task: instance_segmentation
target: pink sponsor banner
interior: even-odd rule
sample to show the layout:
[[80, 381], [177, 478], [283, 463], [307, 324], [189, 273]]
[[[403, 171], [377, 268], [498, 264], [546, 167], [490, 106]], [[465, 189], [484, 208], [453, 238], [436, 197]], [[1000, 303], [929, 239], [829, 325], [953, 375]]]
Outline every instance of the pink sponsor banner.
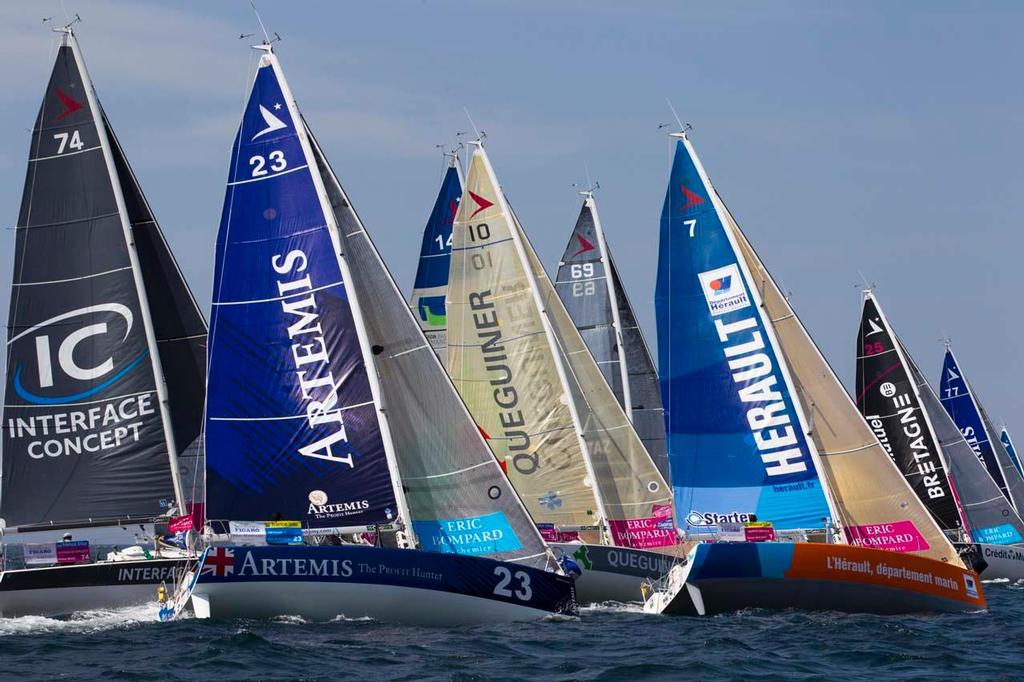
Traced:
[[641, 549], [653, 548], [673, 545], [677, 542], [674, 526], [671, 521], [671, 510], [668, 516], [654, 516], [640, 519], [610, 520], [609, 526], [616, 545]]
[[184, 515], [171, 518], [168, 523], [167, 530], [170, 533], [176, 533], [191, 530], [193, 527], [193, 518], [191, 513]]
[[58, 564], [67, 564], [86, 563], [90, 562], [90, 549], [88, 541], [68, 541], [56, 543], [56, 559]]
[[911, 520], [905, 520], [889, 523], [864, 525], [844, 527], [844, 533], [849, 544], [859, 546], [898, 552], [910, 552], [928, 550], [930, 546]]
[[744, 528], [744, 539], [748, 542], [767, 542], [774, 541], [776, 537], [774, 528], [770, 526], [760, 526], [752, 527], [748, 526]]
[[537, 524], [538, 529], [545, 542], [574, 542], [579, 540], [579, 531], [561, 531], [556, 529], [553, 524], [543, 523], [545, 524]]

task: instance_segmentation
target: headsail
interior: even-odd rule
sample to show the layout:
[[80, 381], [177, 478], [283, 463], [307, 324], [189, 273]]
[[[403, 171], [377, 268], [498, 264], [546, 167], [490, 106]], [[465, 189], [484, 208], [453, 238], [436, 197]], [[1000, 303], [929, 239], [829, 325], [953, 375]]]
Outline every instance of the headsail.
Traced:
[[657, 376], [644, 340], [609, 253], [592, 193], [588, 192], [566, 248], [560, 261], [555, 284], [559, 296], [619, 403], [636, 429], [663, 477], [668, 478], [668, 467], [664, 441], [664, 418]]
[[661, 220], [660, 252], [656, 297], [660, 373], [668, 436], [668, 448], [678, 517], [692, 528], [757, 519], [773, 522], [779, 528], [819, 528], [836, 515], [830, 508], [825, 489], [819, 477], [816, 449], [785, 359], [735, 236], [722, 219], [725, 212], [686, 136], [679, 136]]
[[426, 337], [444, 365], [447, 360], [446, 312], [445, 299], [448, 284], [452, 238], [452, 226], [462, 194], [462, 178], [457, 156], [452, 155], [433, 208], [424, 231], [419, 260], [410, 305]]
[[534, 523], [503, 472], [419, 326], [315, 140], [314, 152], [338, 227], [342, 254], [352, 276], [349, 284], [363, 304], [363, 318], [381, 388], [381, 398], [388, 422], [414, 531], [422, 550], [487, 556], [545, 568], [550, 555]]
[[[72, 33], [66, 29], [33, 131], [25, 190], [17, 227], [7, 355], [7, 386], [4, 410], [2, 515], [8, 527], [154, 517], [183, 502], [176, 475], [175, 444], [186, 445], [199, 430], [186, 408], [179, 409], [178, 400], [202, 399], [202, 381], [195, 396], [195, 369], [183, 368], [182, 383], [163, 382], [163, 363], [171, 358], [158, 345], [157, 318], [165, 334], [165, 319], [179, 315], [189, 319], [188, 333], [200, 337], [204, 330], [187, 309], [192, 299], [176, 271], [167, 287], [182, 295], [175, 301], [156, 301], [162, 293], [153, 281], [153, 260], [165, 255], [150, 244], [160, 231], [135, 225], [142, 196], [108, 128]], [[161, 308], [181, 304], [185, 307], [170, 314]]]
[[1019, 473], [1024, 477], [1024, 468], [1013, 444], [1007, 429], [1005, 427], [1000, 430], [1000, 440], [1013, 462]]
[[996, 433], [977, 397], [966, 378], [954, 355], [951, 347], [947, 343], [940, 382], [939, 394], [944, 408], [1009, 502], [1017, 508], [1019, 502], [1024, 502], [1024, 480], [1016, 469], [1012, 459], [1000, 440], [995, 437]]
[[961, 563], [955, 549], [910, 487], [860, 413], [843, 386], [729, 211], [725, 208], [726, 223], [735, 235], [778, 339], [802, 404], [809, 413], [810, 434], [817, 448], [822, 475], [832, 494], [846, 541], [851, 544], [901, 552], [914, 552], [947, 562]]
[[1011, 544], [1022, 541], [1023, 524], [943, 408], [938, 398], [891, 328], [873, 293], [866, 291], [857, 345], [857, 400], [865, 419], [882, 441], [911, 486], [942, 528], [951, 534], [963, 529], [977, 542]]
[[319, 175], [304, 146], [305, 132], [271, 52], [262, 56], [232, 152], [224, 207], [217, 243], [210, 339], [209, 385], [206, 420], [208, 518], [215, 520], [267, 520], [276, 516], [304, 521], [309, 527], [355, 527], [398, 520], [400, 513], [350, 290], [337, 255], [340, 247], [318, 193]]

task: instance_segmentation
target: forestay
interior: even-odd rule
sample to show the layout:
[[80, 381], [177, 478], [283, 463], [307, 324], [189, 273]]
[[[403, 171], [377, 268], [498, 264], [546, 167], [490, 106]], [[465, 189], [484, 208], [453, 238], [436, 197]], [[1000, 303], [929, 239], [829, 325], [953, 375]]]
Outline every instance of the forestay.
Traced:
[[350, 286], [361, 301], [362, 317], [380, 384], [382, 409], [386, 415], [414, 532], [423, 550], [487, 556], [498, 559], [526, 563], [544, 569], [550, 556], [537, 528], [509, 482], [421, 330], [339, 182], [314, 139], [314, 152], [337, 224], [342, 256], [351, 272]]
[[1012, 459], [1015, 466], [1020, 474], [1024, 476], [1024, 467], [1022, 467], [1021, 461], [1012, 442], [1012, 440], [1006, 428], [1002, 428], [1000, 434], [1000, 440], [1006, 450]]
[[[181, 501], [173, 471], [174, 446], [186, 448], [198, 434], [196, 415], [183, 403], [202, 400], [202, 374], [188, 356], [202, 345], [203, 324], [152, 218], [118, 145], [108, 130], [72, 32], [66, 29], [31, 137], [27, 178], [15, 234], [14, 270], [8, 328], [6, 401], [4, 406], [2, 515], [7, 527], [155, 517]], [[191, 337], [187, 342], [156, 345], [178, 333]], [[175, 376], [164, 385], [162, 361]], [[183, 323], [173, 330], [175, 317]]]
[[665, 408], [670, 465], [678, 518], [696, 531], [725, 522], [770, 521], [778, 528], [820, 528], [833, 518], [818, 471], [814, 442], [806, 437], [809, 430], [788, 367], [745, 262], [739, 254], [736, 237], [723, 221], [724, 211], [686, 136], [678, 140], [662, 213], [656, 302], [660, 375]]
[[457, 157], [452, 155], [433, 208], [424, 231], [419, 260], [410, 305], [428, 341], [445, 366], [447, 359], [446, 311], [445, 300], [449, 275], [452, 237], [452, 226], [462, 194], [462, 179]]

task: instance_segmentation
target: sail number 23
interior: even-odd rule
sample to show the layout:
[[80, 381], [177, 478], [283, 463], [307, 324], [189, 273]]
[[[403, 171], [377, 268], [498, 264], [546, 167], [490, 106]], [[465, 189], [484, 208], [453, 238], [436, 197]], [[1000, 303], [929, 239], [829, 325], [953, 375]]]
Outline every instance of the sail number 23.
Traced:
[[[282, 171], [287, 167], [287, 163], [284, 157], [284, 153], [279, 150], [273, 150], [265, 157], [261, 155], [254, 155], [249, 160], [249, 164], [252, 168], [252, 177], [259, 177], [268, 175], [270, 170], [276, 173]], [[269, 161], [269, 171], [267, 169], [268, 159]]]
[[[533, 597], [532, 592], [530, 576], [527, 572], [519, 570], [513, 573], [507, 566], [497, 566], [494, 570], [494, 575], [498, 576], [500, 580], [493, 590], [493, 594], [503, 597], [509, 598], [514, 597], [522, 601], [528, 601]], [[517, 588], [513, 590], [513, 582], [519, 583]]]

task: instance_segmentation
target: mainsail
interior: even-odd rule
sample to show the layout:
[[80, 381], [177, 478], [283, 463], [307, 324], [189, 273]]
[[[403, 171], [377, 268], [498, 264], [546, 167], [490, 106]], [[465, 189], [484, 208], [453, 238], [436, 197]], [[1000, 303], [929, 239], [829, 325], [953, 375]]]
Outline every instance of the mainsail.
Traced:
[[3, 486], [0, 511], [7, 526], [57, 525], [151, 518], [185, 506], [177, 469], [178, 451], [197, 452], [204, 383], [202, 354], [206, 328], [101, 108], [71, 29], [66, 29], [32, 134], [25, 189], [15, 236], [15, 261], [8, 331], [7, 376], [9, 380], [3, 414]]
[[1013, 444], [1007, 429], [1005, 427], [1001, 429], [1000, 436], [1000, 440], [1013, 462], [1019, 473], [1024, 477], [1024, 468]]
[[939, 399], [892, 329], [873, 293], [866, 291], [857, 345], [857, 402], [868, 424], [880, 439], [920, 499], [948, 534], [967, 533], [978, 543], [1013, 544], [1024, 540], [1024, 523], [1010, 505], [942, 406]]
[[569, 241], [559, 264], [555, 286], [561, 300], [619, 403], [634, 426], [648, 452], [664, 478], [669, 476], [665, 437], [664, 417], [657, 374], [644, 339], [609, 252], [592, 192], [586, 192], [584, 202]]
[[465, 194], [454, 224], [451, 273], [448, 295], [449, 323], [449, 366], [452, 378], [535, 521], [568, 530], [607, 526], [609, 543], [637, 548], [675, 544], [669, 495], [665, 484], [583, 342], [502, 193], [484, 150], [478, 144], [471, 159]]
[[841, 517], [831, 507], [819, 476], [817, 445], [808, 435], [812, 433], [769, 314], [732, 230], [726, 226], [725, 211], [686, 136], [679, 135], [661, 219], [660, 251], [656, 297], [660, 371], [671, 471], [678, 517], [696, 530], [724, 522], [769, 521], [781, 529], [820, 528]]
[[[228, 260], [264, 289], [244, 292], [254, 309], [235, 315], [235, 306], [217, 305], [213, 328], [211, 376], [218, 372], [217, 360], [226, 341], [225, 360], [246, 352], [246, 362], [233, 365], [237, 374], [256, 357], [272, 356], [250, 381], [277, 371], [277, 383], [262, 386], [282, 386], [276, 404], [292, 410], [293, 418], [210, 419], [222, 432], [209, 434], [211, 477], [220, 487], [210, 494], [211, 514], [223, 518], [266, 518], [273, 511], [322, 527], [386, 522], [398, 518], [423, 550], [489, 556], [543, 567], [549, 560], [545, 544], [448, 379], [297, 108], [270, 48], [263, 57], [236, 145], [234, 169], [238, 158], [266, 159], [267, 176], [231, 176], [221, 236], [229, 241]], [[236, 473], [265, 473], [269, 454], [277, 471], [290, 472], [283, 485], [265, 485], [251, 504], [224, 483], [242, 480]], [[262, 347], [238, 348], [232, 340], [246, 335], [243, 325], [256, 323]], [[226, 400], [218, 393], [218, 415], [239, 400], [228, 392]], [[279, 438], [257, 453], [250, 444]], [[231, 445], [227, 437], [245, 438], [248, 446]], [[379, 475], [384, 481], [374, 490], [365, 485]], [[243, 170], [248, 174], [263, 168], [259, 160]], [[265, 426], [284, 423], [281, 437]], [[225, 271], [221, 288], [226, 289], [231, 276]], [[260, 272], [261, 261], [277, 275]], [[253, 395], [253, 406], [270, 404]]]
[[944, 408], [1007, 499], [1014, 507], [1019, 509], [1019, 503], [1024, 503], [1024, 482], [1012, 458], [1001, 441], [995, 438], [996, 433], [988, 416], [966, 378], [954, 355], [951, 346], [947, 344], [939, 387], [939, 394]]
[[444, 365], [447, 359], [446, 314], [445, 301], [449, 275], [452, 237], [452, 225], [462, 193], [462, 178], [457, 156], [453, 154], [443, 179], [438, 195], [424, 231], [419, 260], [410, 305], [428, 341]]

